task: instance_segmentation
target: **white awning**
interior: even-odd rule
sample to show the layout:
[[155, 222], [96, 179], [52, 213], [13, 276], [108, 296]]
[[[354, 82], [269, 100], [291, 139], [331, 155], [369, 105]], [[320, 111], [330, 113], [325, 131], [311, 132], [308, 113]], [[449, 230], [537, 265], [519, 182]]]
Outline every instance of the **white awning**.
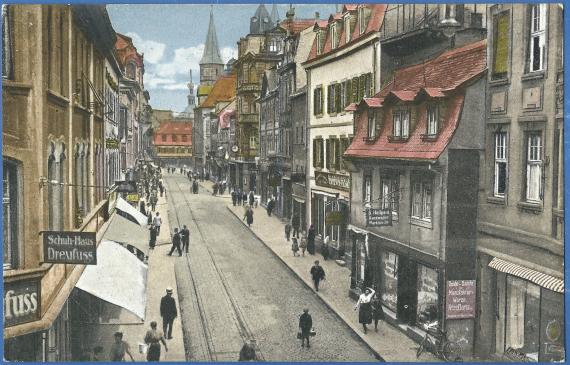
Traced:
[[488, 266], [496, 270], [525, 279], [547, 289], [564, 294], [564, 282], [563, 280], [531, 269], [520, 265], [505, 261], [501, 259], [494, 257], [491, 261]]
[[367, 235], [369, 232], [363, 229], [357, 227], [353, 225], [349, 224], [347, 227], [348, 230], [352, 230], [354, 232], [358, 234], [365, 235]]
[[292, 195], [293, 199], [298, 202], [304, 204], [305, 202], [305, 198], [299, 197], [295, 195]]
[[146, 255], [148, 255], [150, 234], [148, 228], [139, 226], [140, 225], [134, 223], [120, 215], [116, 214], [111, 217], [109, 226], [104, 235], [103, 238], [104, 239], [127, 245], [130, 245], [135, 247]]
[[114, 241], [102, 240], [97, 249], [97, 265], [90, 265], [86, 267], [76, 285], [76, 287], [89, 293], [103, 300], [121, 307], [128, 310], [136, 315], [143, 320], [145, 319], [146, 299], [146, 286], [148, 266], [141, 261], [124, 247]]
[[118, 196], [116, 205], [116, 209], [120, 211], [122, 216], [142, 226], [147, 225], [148, 217], [135, 208], [129, 203], [122, 198]]

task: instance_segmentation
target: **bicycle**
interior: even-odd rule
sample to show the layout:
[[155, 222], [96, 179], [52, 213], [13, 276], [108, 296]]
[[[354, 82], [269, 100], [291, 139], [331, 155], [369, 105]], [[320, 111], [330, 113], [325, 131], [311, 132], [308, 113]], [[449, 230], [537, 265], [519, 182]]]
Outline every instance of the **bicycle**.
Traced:
[[459, 354], [461, 353], [461, 347], [457, 342], [449, 341], [447, 337], [447, 331], [442, 331], [435, 325], [428, 325], [425, 337], [420, 344], [416, 354], [416, 358], [419, 358], [426, 349], [438, 357], [447, 362], [461, 362], [463, 360]]

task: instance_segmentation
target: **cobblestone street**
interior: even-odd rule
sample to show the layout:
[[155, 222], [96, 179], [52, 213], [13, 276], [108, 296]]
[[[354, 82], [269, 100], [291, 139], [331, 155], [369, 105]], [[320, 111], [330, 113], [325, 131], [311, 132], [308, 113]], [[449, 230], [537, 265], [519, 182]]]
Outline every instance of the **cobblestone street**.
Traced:
[[[189, 254], [179, 258], [177, 254], [163, 259], [176, 261], [177, 288], [179, 297], [187, 350], [190, 360], [205, 361], [237, 360], [240, 349], [245, 339], [254, 339], [258, 346], [260, 359], [270, 361], [377, 361], [372, 350], [333, 312], [245, 227], [237, 221], [227, 209], [228, 198], [214, 197], [202, 188], [198, 195], [190, 194], [190, 184], [185, 177], [168, 175], [164, 178], [168, 188], [169, 216], [171, 231], [178, 225], [187, 224], [191, 234]], [[310, 349], [302, 348], [296, 337], [299, 316], [306, 305], [310, 310], [317, 335], [312, 341]]]

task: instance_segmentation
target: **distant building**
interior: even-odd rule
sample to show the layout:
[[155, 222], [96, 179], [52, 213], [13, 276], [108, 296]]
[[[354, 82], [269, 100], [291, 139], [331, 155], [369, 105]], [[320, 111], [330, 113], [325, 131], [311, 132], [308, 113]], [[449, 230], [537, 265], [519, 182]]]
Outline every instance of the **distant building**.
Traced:
[[192, 121], [194, 120], [194, 109], [196, 106], [196, 101], [195, 92], [194, 90], [195, 86], [193, 83], [192, 74], [192, 70], [190, 70], [189, 73], [190, 80], [188, 84], [186, 85], [188, 86], [187, 105], [184, 111], [179, 114], [178, 117], [181, 118], [188, 119]]
[[192, 161], [192, 123], [183, 123], [172, 121], [166, 121], [159, 128], [154, 131], [154, 146], [156, 153], [156, 157], [162, 166], [190, 166]]

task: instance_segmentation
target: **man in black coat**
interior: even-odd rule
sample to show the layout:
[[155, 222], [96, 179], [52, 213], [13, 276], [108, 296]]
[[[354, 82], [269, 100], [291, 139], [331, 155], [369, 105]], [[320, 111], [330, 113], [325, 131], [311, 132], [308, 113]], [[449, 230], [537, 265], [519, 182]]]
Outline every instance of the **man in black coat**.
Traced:
[[306, 339], [307, 344], [307, 348], [310, 348], [310, 344], [309, 340], [310, 336], [310, 332], [312, 328], [312, 318], [310, 314], [308, 313], [310, 309], [306, 308], [302, 311], [305, 312], [300, 316], [299, 323], [299, 331], [301, 334], [302, 347], [304, 347], [305, 341]]
[[177, 317], [177, 310], [175, 301], [173, 297], [172, 298], [173, 290], [170, 286], [166, 290], [166, 294], [161, 300], [160, 309], [160, 313], [163, 320], [163, 332], [167, 339], [172, 339], [172, 328], [174, 319]]
[[183, 228], [180, 233], [181, 234], [182, 246], [182, 250], [188, 253], [189, 249], [189, 245], [190, 233], [186, 225], [184, 225]]
[[175, 228], [174, 230], [174, 234], [172, 238], [172, 248], [168, 254], [170, 257], [176, 248], [177, 252], [178, 250], [179, 256], [182, 256], [182, 251], [180, 246], [181, 242], [180, 232], [179, 234], [178, 229], [179, 228]]
[[310, 271], [316, 292], [317, 291], [318, 293], [319, 289], [319, 285], [320, 281], [325, 279], [325, 273], [323, 268], [319, 265], [319, 261], [317, 259]]

